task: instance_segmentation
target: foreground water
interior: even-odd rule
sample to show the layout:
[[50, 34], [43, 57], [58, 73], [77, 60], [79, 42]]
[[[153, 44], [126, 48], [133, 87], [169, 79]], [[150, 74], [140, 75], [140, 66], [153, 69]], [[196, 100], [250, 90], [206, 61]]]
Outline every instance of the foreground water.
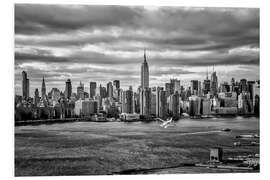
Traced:
[[[108, 122], [104, 123], [90, 122], [78, 122], [46, 125], [26, 126], [21, 126], [15, 127], [15, 173], [17, 176], [30, 175], [73, 175], [96, 174], [110, 174], [128, 169], [141, 168], [157, 168], [177, 165], [180, 163], [200, 162], [207, 161], [209, 157], [209, 148], [216, 146], [223, 147], [225, 156], [243, 155], [259, 153], [259, 146], [250, 146], [234, 147], [232, 143], [238, 140], [234, 136], [241, 134], [255, 133], [259, 134], [259, 119], [253, 117], [247, 118], [237, 117], [235, 118], [184, 119], [178, 120], [174, 126], [166, 128], [160, 127], [160, 122], [149, 122], [151, 123], [137, 122], [128, 123], [120, 122]], [[227, 132], [219, 131], [225, 128], [231, 128], [232, 132]]]

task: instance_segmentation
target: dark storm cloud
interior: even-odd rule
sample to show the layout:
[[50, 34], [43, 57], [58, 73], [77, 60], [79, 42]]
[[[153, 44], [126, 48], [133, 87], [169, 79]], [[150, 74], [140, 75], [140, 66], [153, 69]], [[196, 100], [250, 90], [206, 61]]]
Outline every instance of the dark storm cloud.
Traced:
[[98, 26], [121, 26], [126, 24], [130, 25], [134, 25], [133, 19], [140, 15], [140, 9], [136, 8], [123, 7], [119, 6], [73, 6], [49, 5], [45, 5], [15, 4], [15, 34], [37, 34], [56, 33], [54, 32], [62, 33], [66, 31], [80, 30], [82, 28], [92, 28]]
[[218, 56], [212, 56], [197, 58], [181, 58], [177, 59], [173, 58], [165, 58], [167, 59], [162, 58], [158, 58], [154, 60], [148, 60], [154, 64], [161, 64], [165, 66], [203, 66], [222, 65], [259, 65], [259, 57], [250, 57], [246, 55], [220, 55]]
[[66, 62], [70, 62], [70, 60], [69, 58], [61, 57], [57, 57], [52, 55], [40, 54], [35, 54], [23, 53], [15, 52], [15, 59], [16, 63], [29, 62], [43, 62], [47, 63], [52, 62], [60, 62], [64, 63]]
[[83, 63], [96, 64], [104, 65], [123, 64], [127, 64], [140, 63], [142, 59], [119, 58], [107, 56], [103, 54], [99, 53], [91, 52], [92, 53], [86, 52], [75, 53], [69, 56], [58, 56], [43, 54], [35, 54], [27, 53], [15, 52], [15, 62], [16, 64], [20, 64], [26, 62], [32, 62], [53, 63], [80, 63], [85, 64]]
[[51, 84], [63, 85], [66, 78], [72, 77], [73, 81], [85, 80], [110, 81], [111, 77], [120, 79], [123, 84], [127, 85], [134, 81], [139, 85], [140, 65], [143, 60], [143, 49], [146, 48], [148, 62], [150, 69], [150, 78], [158, 81], [159, 77], [171, 77], [179, 75], [186, 75], [192, 77], [196, 74], [200, 76], [200, 72], [183, 68], [205, 68], [205, 66], [228, 66], [228, 69], [238, 69], [234, 66], [246, 66], [246, 69], [241, 68], [230, 74], [242, 76], [259, 73], [257, 68], [248, 69], [252, 67], [258, 67], [260, 62], [259, 39], [259, 9], [243, 8], [194, 8], [172, 7], [161, 7], [151, 10], [145, 7], [120, 6], [50, 5], [16, 4], [15, 9], [15, 55], [16, 84], [21, 82], [21, 71], [26, 70], [31, 74], [32, 84], [39, 84], [43, 74]]

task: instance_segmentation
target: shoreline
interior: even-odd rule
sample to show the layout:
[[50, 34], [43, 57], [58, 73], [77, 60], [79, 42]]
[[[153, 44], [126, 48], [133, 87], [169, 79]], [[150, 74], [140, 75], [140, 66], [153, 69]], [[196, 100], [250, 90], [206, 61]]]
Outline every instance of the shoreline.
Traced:
[[[68, 118], [64, 119], [48, 119], [30, 120], [20, 121], [14, 122], [15, 126], [23, 126], [32, 125], [49, 124], [60, 123], [79, 122], [97, 122], [101, 123], [112, 122], [124, 122], [126, 123], [139, 122], [149, 123], [157, 120], [154, 119], [146, 120], [145, 119], [141, 119], [129, 121], [117, 120], [113, 121], [105, 120], [101, 121], [97, 121], [89, 120], [89, 118]], [[182, 119], [203, 119], [218, 118], [236, 118], [234, 117], [248, 118], [253, 117], [258, 118], [260, 117], [252, 114], [249, 114], [245, 115], [212, 115], [204, 117], [198, 116], [200, 117], [188, 117], [182, 116], [177, 120], [174, 121], [179, 121]]]

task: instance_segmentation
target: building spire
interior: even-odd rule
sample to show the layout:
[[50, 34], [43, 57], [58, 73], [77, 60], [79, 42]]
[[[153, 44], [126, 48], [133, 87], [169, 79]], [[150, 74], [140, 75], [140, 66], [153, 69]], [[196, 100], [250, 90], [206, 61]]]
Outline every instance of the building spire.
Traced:
[[146, 51], [144, 46], [144, 62], [146, 62]]
[[41, 87], [42, 92], [42, 96], [43, 98], [46, 94], [46, 88], [44, 76], [43, 75], [42, 85], [42, 89]]

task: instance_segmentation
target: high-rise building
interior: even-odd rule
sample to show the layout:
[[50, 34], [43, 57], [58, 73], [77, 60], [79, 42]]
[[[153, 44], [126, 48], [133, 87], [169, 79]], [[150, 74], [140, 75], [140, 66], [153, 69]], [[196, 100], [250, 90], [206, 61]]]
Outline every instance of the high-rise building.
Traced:
[[245, 79], [241, 79], [240, 82], [240, 92], [247, 92], [248, 90], [247, 80]]
[[261, 82], [257, 81], [252, 85], [252, 96], [253, 112], [257, 115], [259, 115], [260, 99], [260, 83]]
[[173, 94], [168, 97], [169, 101], [168, 103], [169, 107], [169, 112], [171, 116], [177, 119], [178, 117], [179, 119], [180, 113], [180, 104], [179, 97], [180, 97], [178, 92], [177, 92]]
[[155, 92], [151, 92], [151, 110], [150, 111], [151, 115], [156, 115], [156, 103], [157, 105], [156, 98], [156, 93]]
[[113, 82], [113, 86], [117, 89], [121, 88], [120, 87], [120, 81], [118, 80], [114, 80]]
[[167, 106], [166, 97], [166, 91], [165, 91], [161, 89], [157, 89], [156, 94], [156, 116], [161, 118], [164, 119], [167, 117], [167, 109], [166, 104]]
[[165, 86], [166, 96], [168, 96], [172, 94], [173, 94], [173, 87], [171, 83], [165, 83]]
[[133, 98], [133, 94], [132, 90], [126, 90], [128, 91], [123, 91], [123, 95], [122, 106], [122, 112], [125, 113], [131, 113], [135, 112], [133, 110], [133, 103], [134, 105], [133, 100], [134, 100]]
[[197, 80], [191, 80], [191, 94], [194, 95], [198, 95], [199, 91], [199, 81]]
[[70, 99], [72, 92], [72, 86], [70, 78], [69, 80], [68, 78], [65, 84], [65, 98]]
[[209, 79], [208, 78], [208, 70], [207, 68], [207, 73], [206, 78], [203, 82], [203, 94], [208, 94], [209, 91], [210, 93], [210, 87], [211, 83]]
[[42, 97], [45, 97], [46, 95], [46, 87], [44, 77], [43, 75], [42, 86], [41, 90], [42, 92]]
[[120, 81], [118, 80], [114, 80], [113, 83], [113, 96], [116, 101], [119, 101], [120, 93]]
[[239, 94], [238, 99], [238, 108], [239, 112], [243, 114], [250, 113], [253, 111], [252, 100], [251, 102], [250, 93], [248, 92], [243, 92]]
[[108, 82], [107, 85], [107, 97], [113, 97], [113, 87], [112, 82]]
[[96, 82], [90, 82], [90, 98], [93, 98], [96, 94], [96, 90], [97, 86]]
[[22, 93], [23, 99], [27, 99], [29, 96], [29, 79], [27, 78], [27, 74], [24, 70], [22, 73]]
[[220, 92], [230, 92], [231, 90], [231, 86], [226, 82], [225, 82], [221, 84], [220, 87]]
[[201, 111], [201, 98], [197, 96], [193, 96], [195, 95], [189, 97], [189, 115], [192, 116], [196, 116], [200, 115]]
[[133, 102], [134, 106], [133, 104], [134, 111], [132, 112], [139, 113], [140, 113], [140, 94], [139, 93], [135, 93], [134, 91], [133, 98]]
[[100, 96], [101, 98], [105, 98], [107, 96], [106, 87], [103, 87], [100, 83], [100, 86], [96, 88], [95, 95], [96, 96]]
[[211, 75], [211, 85], [210, 87], [211, 91], [211, 95], [212, 93], [215, 97], [217, 94], [218, 84], [218, 80], [215, 70]]
[[80, 84], [77, 88], [77, 98], [80, 99], [84, 100], [84, 84], [81, 83], [81, 80], [80, 83]]
[[146, 60], [146, 56], [145, 51], [144, 49], [144, 61], [141, 66], [141, 87], [142, 89], [149, 88], [149, 71], [148, 64]]
[[35, 90], [34, 103], [36, 107], [39, 103], [40, 101], [40, 100], [38, 88], [36, 88]]
[[147, 117], [149, 117], [151, 112], [151, 92], [150, 88], [144, 88], [146, 89], [142, 89], [140, 92], [140, 115]]
[[170, 81], [172, 88], [172, 92], [174, 93], [178, 92], [179, 94], [181, 91], [180, 80], [176, 79], [171, 79]]

